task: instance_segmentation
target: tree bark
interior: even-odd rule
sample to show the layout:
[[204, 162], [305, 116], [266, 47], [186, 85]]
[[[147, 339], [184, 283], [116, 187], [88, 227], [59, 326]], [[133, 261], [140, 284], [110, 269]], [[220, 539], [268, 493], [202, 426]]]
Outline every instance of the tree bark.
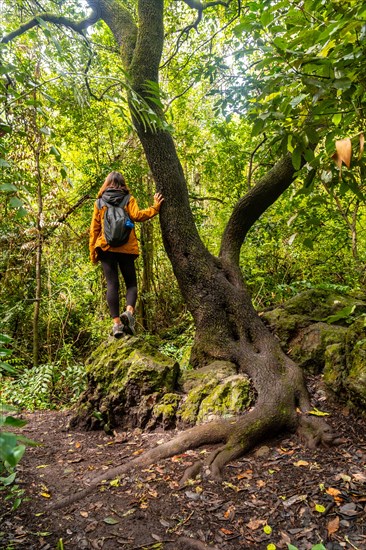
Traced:
[[33, 323], [33, 366], [38, 366], [39, 360], [39, 321], [42, 285], [41, 271], [42, 263], [42, 253], [43, 243], [42, 226], [41, 222], [43, 211], [42, 183], [40, 163], [40, 147], [39, 147], [34, 151], [35, 157], [37, 185], [37, 206], [36, 229], [37, 233], [36, 244], [35, 275], [36, 284]]

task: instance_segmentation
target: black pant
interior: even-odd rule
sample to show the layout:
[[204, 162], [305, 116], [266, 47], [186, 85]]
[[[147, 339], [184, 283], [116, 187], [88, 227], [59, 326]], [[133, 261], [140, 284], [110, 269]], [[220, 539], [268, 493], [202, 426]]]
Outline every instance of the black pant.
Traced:
[[137, 280], [134, 262], [137, 256], [133, 254], [129, 254], [114, 252], [103, 251], [99, 250], [98, 257], [100, 259], [107, 284], [107, 290], [106, 297], [112, 319], [118, 317], [120, 313], [119, 304], [119, 286], [118, 267], [120, 268], [126, 287], [126, 305], [135, 307], [137, 296]]

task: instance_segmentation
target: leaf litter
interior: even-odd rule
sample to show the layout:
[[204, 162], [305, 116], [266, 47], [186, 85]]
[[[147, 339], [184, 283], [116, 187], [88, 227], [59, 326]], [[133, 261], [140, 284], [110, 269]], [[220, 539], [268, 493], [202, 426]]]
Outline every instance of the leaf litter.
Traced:
[[189, 482], [181, 489], [179, 480], [188, 466], [203, 457], [210, 449], [187, 452], [139, 471], [128, 472], [124, 477], [105, 484], [82, 501], [60, 511], [48, 511], [49, 502], [83, 486], [100, 473], [171, 437], [171, 433], [160, 431], [153, 433], [115, 431], [111, 437], [101, 432], [66, 431], [69, 413], [50, 411], [24, 415], [28, 422], [22, 433], [31, 435], [43, 445], [28, 449], [19, 469], [19, 484], [30, 498], [14, 514], [6, 502], [0, 502], [0, 548], [10, 547], [42, 550], [55, 549], [61, 539], [64, 550], [101, 548], [105, 550], [147, 548], [170, 550], [185, 548], [232, 550], [243, 548], [264, 549], [287, 549], [289, 544], [305, 550], [322, 541], [327, 549], [366, 549], [366, 420], [355, 416], [349, 410], [324, 400], [324, 391], [315, 392], [321, 382], [314, 377], [315, 400], [313, 411], [331, 412], [328, 420], [343, 442], [337, 447], [311, 450], [303, 447], [295, 434], [267, 442], [251, 453], [228, 465], [225, 469], [223, 483], [218, 483], [205, 476]]

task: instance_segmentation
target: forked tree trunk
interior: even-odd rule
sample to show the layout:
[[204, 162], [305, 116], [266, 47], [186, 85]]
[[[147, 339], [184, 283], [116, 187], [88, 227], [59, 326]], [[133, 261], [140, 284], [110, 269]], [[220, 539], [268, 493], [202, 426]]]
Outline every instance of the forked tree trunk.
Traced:
[[[256, 408], [236, 422], [219, 422], [209, 428], [198, 426], [181, 437], [179, 445], [185, 448], [209, 441], [222, 442], [224, 446], [209, 460], [213, 475], [219, 476], [222, 465], [242, 453], [266, 436], [285, 429], [293, 429], [300, 425], [307, 428], [308, 443], [331, 438], [324, 423], [305, 414], [310, 405], [301, 370], [281, 351], [276, 339], [263, 324], [253, 307], [239, 269], [239, 254], [247, 232], [259, 217], [292, 183], [295, 172], [289, 155], [279, 161], [270, 172], [237, 203], [224, 233], [219, 257], [212, 256], [204, 246], [197, 231], [189, 204], [187, 186], [171, 135], [162, 127], [157, 129], [145, 127], [131, 99], [130, 104], [132, 117], [158, 190], [165, 199], [160, 215], [163, 242], [185, 301], [194, 318], [196, 330], [192, 359], [195, 366], [202, 366], [215, 359], [229, 360], [235, 364], [239, 372], [249, 374], [257, 392]], [[163, 16], [163, 0], [140, 0], [138, 6], [138, 25], [129, 13], [114, 0], [102, 0], [99, 4], [101, 16], [112, 31], [121, 49], [121, 54], [134, 91], [149, 104], [163, 123], [163, 116], [155, 102], [149, 102], [146, 82], [159, 82], [159, 67], [164, 39]]]

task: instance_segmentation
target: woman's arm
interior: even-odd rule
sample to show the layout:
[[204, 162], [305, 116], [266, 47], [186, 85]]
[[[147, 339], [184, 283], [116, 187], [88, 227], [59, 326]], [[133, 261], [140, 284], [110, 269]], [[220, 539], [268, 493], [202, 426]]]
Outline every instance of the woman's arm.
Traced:
[[145, 209], [139, 209], [136, 199], [132, 195], [127, 206], [127, 210], [130, 217], [132, 221], [142, 222], [152, 218], [153, 217], [158, 214], [162, 203], [164, 200], [163, 196], [159, 193], [154, 194], [154, 205]]

